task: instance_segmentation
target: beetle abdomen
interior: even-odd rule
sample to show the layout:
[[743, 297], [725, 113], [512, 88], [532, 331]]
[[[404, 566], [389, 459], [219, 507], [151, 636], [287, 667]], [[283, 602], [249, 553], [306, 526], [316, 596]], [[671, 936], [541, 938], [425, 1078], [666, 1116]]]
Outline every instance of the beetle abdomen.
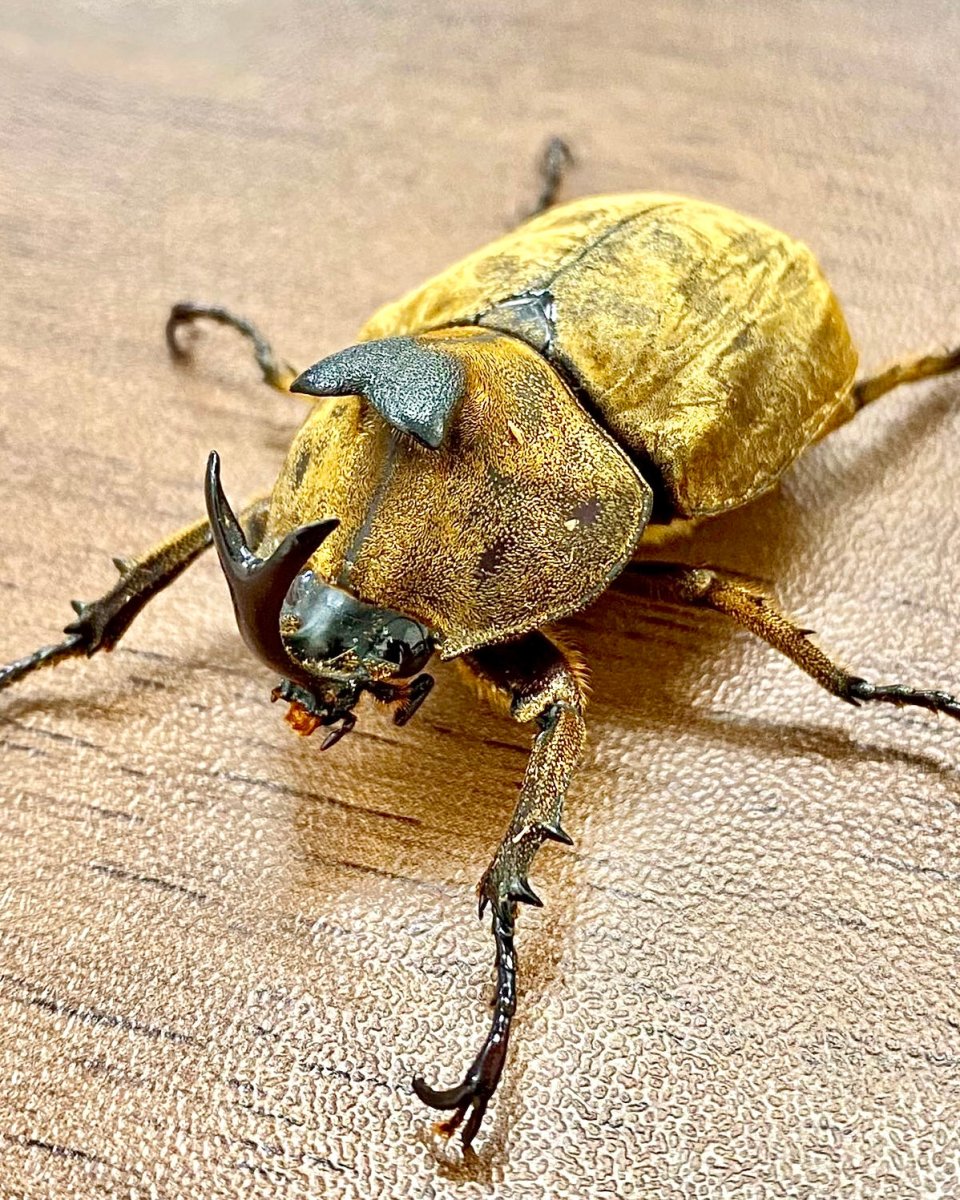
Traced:
[[658, 484], [666, 516], [700, 516], [736, 507], [769, 488], [799, 452], [835, 422], [848, 399], [857, 359], [839, 305], [810, 251], [803, 244], [756, 221], [717, 206], [670, 195], [638, 194], [587, 199], [554, 208], [472, 255], [377, 314], [363, 327], [362, 339], [420, 332], [454, 324], [477, 323], [519, 336], [547, 357], [576, 387], [597, 416]]

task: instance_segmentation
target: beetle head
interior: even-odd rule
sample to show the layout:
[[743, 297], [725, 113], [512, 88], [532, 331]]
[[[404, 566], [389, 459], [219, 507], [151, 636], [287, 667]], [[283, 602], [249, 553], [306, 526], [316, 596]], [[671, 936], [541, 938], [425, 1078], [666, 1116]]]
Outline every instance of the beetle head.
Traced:
[[427, 628], [402, 614], [364, 603], [345, 591], [324, 583], [305, 564], [338, 524], [335, 519], [316, 522], [290, 532], [266, 560], [254, 554], [224, 494], [219, 476], [219, 455], [211, 453], [206, 476], [206, 501], [213, 539], [231, 594], [238, 626], [246, 644], [260, 660], [285, 677], [272, 696], [291, 703], [287, 719], [297, 732], [307, 736], [320, 726], [331, 727], [322, 747], [326, 749], [356, 725], [353, 710], [365, 690], [384, 703], [395, 704], [394, 721], [402, 725], [412, 716], [434, 683], [429, 674], [415, 677], [433, 654], [434, 640]]

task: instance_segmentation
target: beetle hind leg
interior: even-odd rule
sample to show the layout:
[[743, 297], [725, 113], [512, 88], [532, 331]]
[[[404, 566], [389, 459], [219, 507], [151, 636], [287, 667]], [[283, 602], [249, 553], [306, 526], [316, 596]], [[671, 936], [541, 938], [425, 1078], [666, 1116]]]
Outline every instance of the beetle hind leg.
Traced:
[[564, 180], [569, 169], [575, 162], [573, 154], [567, 142], [559, 136], [552, 136], [544, 146], [537, 164], [537, 170], [541, 185], [541, 189], [536, 202], [524, 219], [530, 219], [544, 212], [555, 204]]
[[856, 706], [866, 703], [889, 703], [898, 707], [913, 706], [960, 719], [960, 699], [942, 691], [911, 688], [900, 684], [877, 685], [847, 671], [809, 639], [811, 631], [803, 629], [780, 610], [772, 598], [753, 585], [716, 569], [673, 563], [640, 562], [631, 564], [628, 575], [633, 593], [665, 602], [712, 609], [729, 617], [790, 659], [832, 695]]
[[858, 411], [874, 400], [903, 384], [941, 376], [960, 370], [960, 345], [943, 354], [927, 354], [896, 361], [877, 375], [860, 380], [853, 387], [852, 396], [854, 412]]
[[463, 660], [483, 690], [506, 702], [516, 720], [536, 722], [537, 729], [518, 801], [508, 829], [479, 886], [481, 916], [489, 905], [496, 952], [496, 984], [491, 1027], [481, 1048], [459, 1086], [437, 1091], [418, 1077], [412, 1083], [417, 1096], [430, 1107], [453, 1113], [438, 1129], [447, 1137], [463, 1125], [461, 1136], [464, 1146], [469, 1146], [478, 1131], [505, 1064], [511, 1025], [516, 1010], [517, 960], [514, 944], [515, 919], [519, 903], [542, 906], [527, 880], [535, 854], [547, 840], [573, 844], [561, 825], [562, 807], [569, 779], [582, 755], [585, 733], [582, 711], [585, 701], [584, 670], [544, 635], [535, 633], [511, 645], [474, 652]]
[[268, 385], [282, 392], [288, 392], [291, 384], [299, 372], [289, 364], [278, 359], [270, 343], [253, 323], [224, 307], [182, 302], [172, 306], [165, 330], [166, 341], [171, 355], [179, 361], [188, 357], [189, 351], [180, 343], [179, 334], [182, 327], [198, 320], [208, 320], [233, 328], [252, 343], [254, 356], [263, 378]]

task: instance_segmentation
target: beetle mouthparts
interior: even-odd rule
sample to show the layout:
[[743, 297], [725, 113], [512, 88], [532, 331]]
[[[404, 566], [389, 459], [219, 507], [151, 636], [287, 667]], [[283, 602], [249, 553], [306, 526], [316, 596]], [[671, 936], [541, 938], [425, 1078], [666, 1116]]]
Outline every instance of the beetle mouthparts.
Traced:
[[[299, 736], [309, 737], [320, 727], [329, 725], [329, 730], [320, 747], [321, 751], [327, 750], [352, 731], [356, 724], [356, 718], [352, 712], [343, 713], [337, 722], [331, 724], [329, 718], [325, 719], [319, 714], [296, 699], [292, 699], [284, 719]], [[282, 687], [277, 687], [272, 694], [272, 700], [285, 698]]]
[[[292, 701], [284, 718], [287, 723], [299, 736], [308, 737], [322, 724], [320, 716], [313, 712], [297, 701]], [[275, 689], [272, 699], [277, 699], [277, 689]]]
[[321, 727], [329, 729], [320, 749], [326, 751], [354, 729], [357, 720], [351, 708], [359, 699], [360, 691], [353, 687], [338, 697], [329, 696], [324, 699], [319, 698], [312, 690], [305, 689], [289, 679], [284, 679], [271, 693], [271, 701], [284, 700], [290, 705], [284, 719], [298, 735], [308, 737]]

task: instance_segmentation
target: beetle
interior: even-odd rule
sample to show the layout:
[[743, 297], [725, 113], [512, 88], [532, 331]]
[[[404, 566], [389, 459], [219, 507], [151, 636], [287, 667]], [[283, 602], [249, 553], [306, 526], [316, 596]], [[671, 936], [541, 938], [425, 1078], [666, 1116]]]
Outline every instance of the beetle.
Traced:
[[504, 1068], [516, 1000], [515, 925], [519, 904], [541, 905], [528, 880], [534, 857], [545, 841], [573, 844], [561, 824], [563, 797], [584, 749], [588, 669], [552, 626], [590, 603], [623, 571], [630, 569], [638, 595], [722, 612], [784, 654], [832, 695], [850, 703], [913, 705], [960, 718], [960, 701], [943, 692], [871, 683], [841, 668], [755, 584], [713, 567], [633, 560], [637, 547], [659, 525], [698, 520], [741, 506], [769, 490], [800, 452], [898, 384], [945, 374], [960, 367], [960, 349], [899, 361], [880, 374], [856, 382], [857, 356], [837, 300], [807, 247], [753, 219], [699, 200], [653, 192], [557, 202], [557, 192], [572, 155], [561, 139], [550, 141], [540, 164], [543, 189], [534, 211], [520, 226], [372, 316], [354, 344], [298, 372], [281, 362], [256, 326], [224, 308], [188, 303], [173, 306], [166, 329], [171, 353], [186, 357], [179, 330], [203, 318], [229, 325], [249, 339], [266, 383], [313, 401], [271, 492], [236, 515], [224, 495], [217, 453], [210, 454], [205, 481], [206, 516], [134, 560], [116, 559], [119, 581], [93, 603], [78, 603], [64, 638], [0, 669], [1, 688], [48, 664], [113, 648], [144, 605], [213, 544], [226, 577], [240, 633], [253, 654], [282, 679], [272, 695], [289, 703], [287, 719], [301, 736], [323, 728], [326, 750], [353, 728], [364, 695], [391, 707], [398, 725], [410, 721], [434, 683], [424, 669], [433, 655], [458, 661], [480, 693], [534, 733], [514, 817], [478, 886], [480, 914], [490, 907], [496, 979], [491, 1029], [460, 1084], [440, 1091], [417, 1077], [412, 1087], [424, 1103], [452, 1115], [438, 1128], [472, 1143]]

